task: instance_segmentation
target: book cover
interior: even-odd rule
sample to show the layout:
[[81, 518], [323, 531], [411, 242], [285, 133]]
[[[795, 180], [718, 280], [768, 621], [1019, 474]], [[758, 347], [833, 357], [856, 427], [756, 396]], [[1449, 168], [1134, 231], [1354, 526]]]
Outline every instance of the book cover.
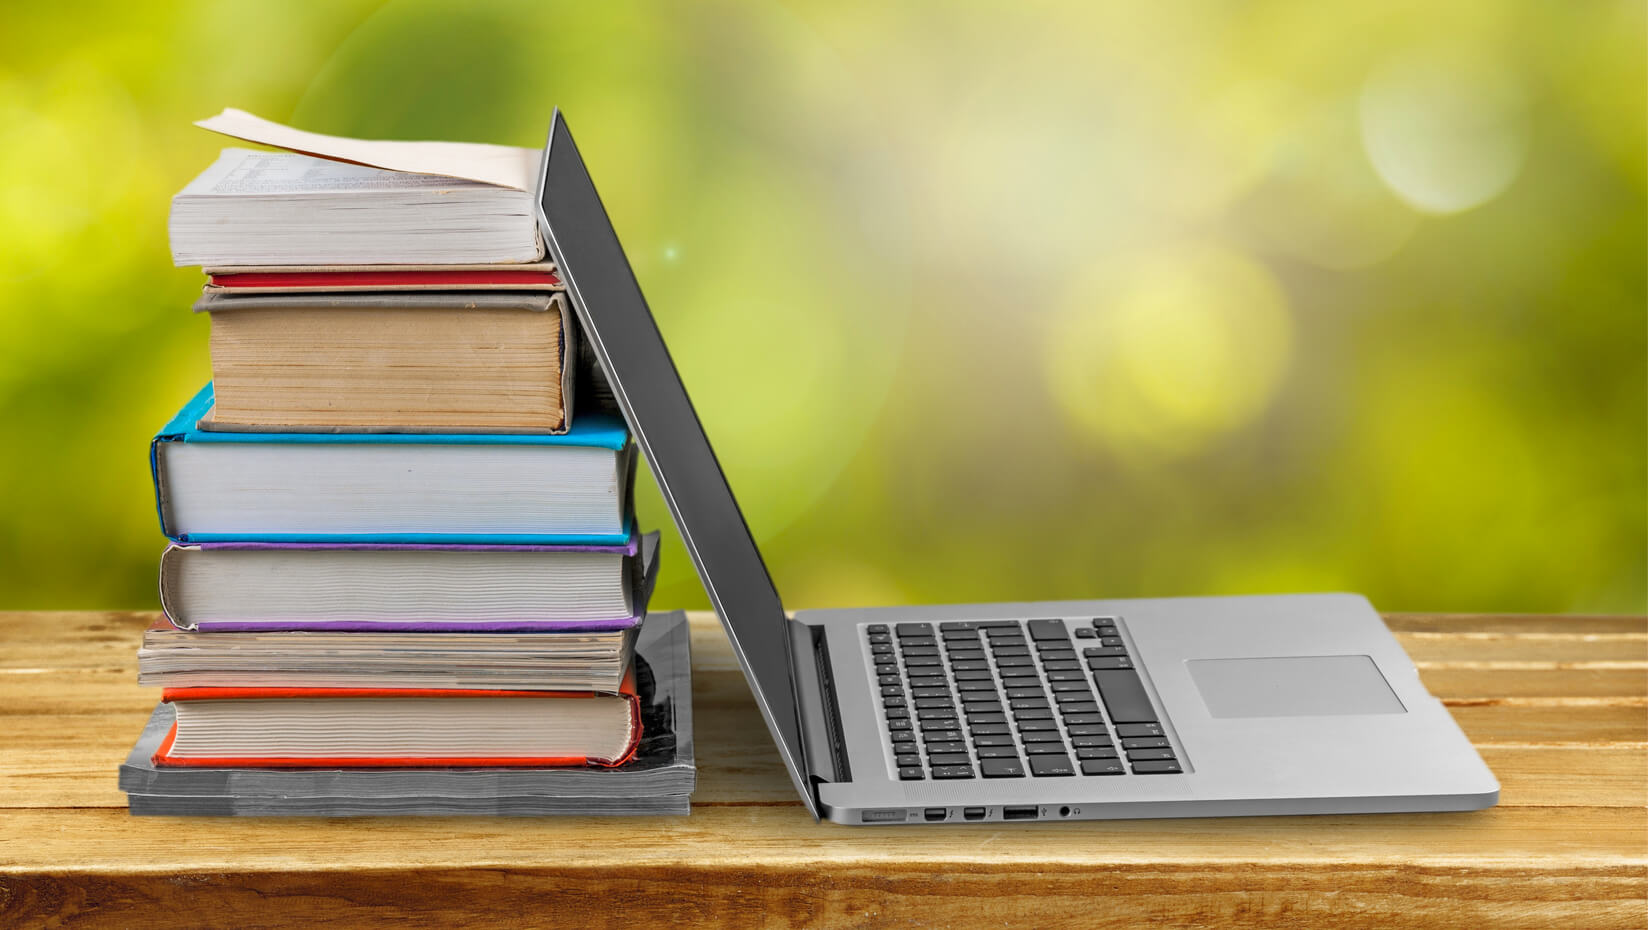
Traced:
[[[646, 612], [657, 574], [659, 549], [657, 531], [643, 535], [635, 533], [622, 545], [532, 545], [490, 546], [450, 544], [370, 543], [339, 544], [246, 542], [194, 543], [200, 549], [253, 550], [307, 549], [312, 550], [409, 550], [434, 551], [497, 550], [535, 552], [612, 552], [634, 557], [629, 561], [633, 611], [631, 616], [597, 620], [560, 620], [549, 618], [463, 622], [453, 621], [377, 621], [355, 620], [203, 620], [191, 626], [179, 622], [168, 581], [166, 559], [162, 557], [160, 600], [167, 619], [179, 628], [209, 632], [425, 632], [429, 633], [500, 632], [604, 632], [629, 629], [639, 625]], [[175, 543], [167, 552], [180, 547]]]
[[[179, 534], [169, 521], [169, 490], [159, 454], [162, 443], [490, 445], [571, 446], [608, 449], [622, 454], [629, 450], [629, 432], [620, 418], [594, 412], [576, 417], [567, 432], [558, 434], [476, 433], [321, 433], [210, 431], [198, 426], [210, 413], [215, 402], [210, 381], [152, 438], [149, 457], [161, 530], [173, 542], [272, 542], [549, 545], [624, 545], [634, 533], [634, 514], [628, 514], [619, 533], [567, 534], [509, 533], [464, 534], [460, 533], [274, 533], [264, 534], [208, 533]], [[627, 455], [625, 485], [633, 487], [636, 457]]]
[[[351, 755], [347, 751], [328, 756], [179, 756], [175, 750], [179, 724], [175, 722], [152, 759], [155, 765], [202, 767], [238, 766], [280, 768], [334, 768], [504, 767], [622, 766], [634, 755], [641, 738], [642, 723], [639, 697], [633, 667], [626, 675], [618, 695], [628, 703], [628, 729], [622, 752], [610, 758], [575, 755], [557, 756], [411, 756]], [[591, 700], [614, 697], [593, 692], [495, 691], [440, 689], [371, 689], [199, 687], [163, 689], [162, 701], [175, 705], [188, 701], [375, 700], [435, 699], [457, 701], [500, 698], [527, 701]]]

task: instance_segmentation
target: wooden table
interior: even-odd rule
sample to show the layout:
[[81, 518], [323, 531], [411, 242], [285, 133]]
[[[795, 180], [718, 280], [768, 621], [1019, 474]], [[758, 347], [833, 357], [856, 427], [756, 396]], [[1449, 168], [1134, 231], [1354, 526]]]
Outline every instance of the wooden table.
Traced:
[[1648, 625], [1643, 618], [1394, 615], [1388, 618], [1433, 693], [1443, 697], [1504, 785], [1499, 807], [1472, 813], [874, 828], [814, 824], [796, 800], [718, 626], [710, 616], [693, 618], [700, 783], [689, 818], [273, 820], [131, 818], [114, 775], [157, 697], [135, 685], [135, 646], [153, 615], [137, 613], [0, 613], [0, 926], [261, 927], [293, 923], [657, 928], [695, 922], [725, 926], [940, 927], [974, 924], [1087, 928], [1169, 924], [1343, 927], [1648, 927]]

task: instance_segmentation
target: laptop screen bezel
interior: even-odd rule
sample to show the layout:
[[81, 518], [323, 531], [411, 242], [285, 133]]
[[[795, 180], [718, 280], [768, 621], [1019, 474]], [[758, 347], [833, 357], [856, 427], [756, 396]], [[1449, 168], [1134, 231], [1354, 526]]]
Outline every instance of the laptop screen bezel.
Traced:
[[[555, 110], [540, 167], [537, 195], [539, 227], [579, 323], [609, 383], [629, 427], [648, 462], [796, 788], [815, 820], [820, 816], [806, 762], [788, 618], [755, 543], [643, 295], [629, 262], [562, 114]], [[593, 203], [577, 203], [578, 186], [585, 186]], [[651, 416], [668, 416], [667, 422], [648, 422]], [[557, 225], [569, 237], [563, 242], [557, 235]], [[693, 525], [701, 519], [706, 533]], [[610, 243], [611, 254], [599, 254]]]

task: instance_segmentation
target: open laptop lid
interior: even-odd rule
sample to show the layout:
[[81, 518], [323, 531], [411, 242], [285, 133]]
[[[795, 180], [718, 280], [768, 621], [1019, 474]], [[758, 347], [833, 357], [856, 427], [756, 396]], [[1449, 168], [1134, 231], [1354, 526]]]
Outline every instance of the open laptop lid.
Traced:
[[700, 423], [566, 123], [556, 109], [541, 167], [539, 225], [582, 327], [606, 375], [627, 422], [649, 463], [796, 787], [815, 820], [819, 812], [806, 774], [792, 669], [787, 618], [767, 570]]

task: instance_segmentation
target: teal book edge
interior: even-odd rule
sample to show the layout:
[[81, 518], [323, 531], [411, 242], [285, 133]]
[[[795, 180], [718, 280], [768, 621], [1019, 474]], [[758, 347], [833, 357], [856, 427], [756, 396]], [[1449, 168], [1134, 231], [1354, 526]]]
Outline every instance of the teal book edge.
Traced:
[[[431, 533], [345, 534], [233, 534], [211, 533], [177, 534], [166, 523], [163, 491], [159, 470], [159, 447], [162, 442], [269, 444], [338, 444], [527, 445], [590, 447], [622, 451], [629, 444], [629, 432], [621, 419], [602, 414], [580, 414], [565, 434], [495, 434], [463, 433], [441, 434], [380, 433], [218, 432], [198, 429], [198, 424], [214, 405], [213, 384], [209, 382], [152, 438], [149, 457], [157, 511], [163, 533], [176, 543], [264, 541], [269, 542], [540, 545], [621, 545], [628, 541], [634, 527], [633, 513], [626, 514], [621, 532], [609, 534], [453, 534]], [[628, 479], [633, 483], [633, 457]]]

